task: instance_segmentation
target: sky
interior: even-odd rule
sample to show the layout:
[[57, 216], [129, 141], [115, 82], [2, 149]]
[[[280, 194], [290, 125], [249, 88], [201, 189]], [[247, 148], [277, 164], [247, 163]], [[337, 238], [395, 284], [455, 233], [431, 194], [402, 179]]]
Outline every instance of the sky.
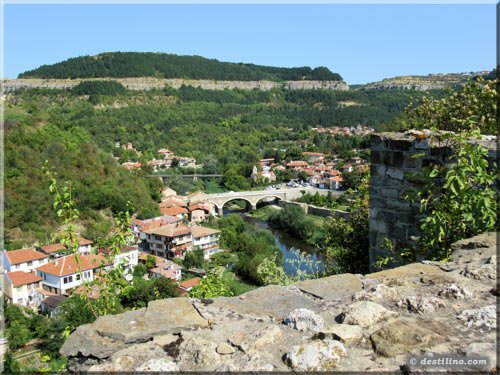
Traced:
[[350, 84], [368, 83], [399, 75], [425, 75], [431, 73], [461, 72], [491, 70], [496, 64], [496, 3], [471, 5], [461, 4], [394, 5], [290, 4], [271, 5], [219, 4], [204, 5], [144, 4], [52, 4], [36, 5], [11, 3], [4, 5], [3, 77], [14, 78], [21, 72], [74, 57], [113, 51], [163, 52], [184, 55], [197, 55], [222, 61], [250, 63], [273, 66], [325, 66], [338, 73]]

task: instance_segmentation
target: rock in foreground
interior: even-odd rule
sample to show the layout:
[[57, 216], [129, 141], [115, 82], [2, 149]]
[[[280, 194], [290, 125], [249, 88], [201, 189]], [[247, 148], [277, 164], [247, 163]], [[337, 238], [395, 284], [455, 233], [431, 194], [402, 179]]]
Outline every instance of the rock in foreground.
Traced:
[[233, 372], [302, 371], [399, 372], [408, 354], [438, 353], [459, 356], [478, 353], [490, 359], [489, 369], [496, 369], [496, 279], [496, 235], [485, 234], [454, 244], [453, 258], [447, 263], [424, 262], [366, 275], [341, 275], [284, 286], [270, 286], [254, 290], [242, 296], [217, 298], [208, 304], [196, 299], [178, 298], [151, 302], [146, 308], [117, 315], [101, 317], [93, 323], [79, 327], [67, 340], [60, 351], [68, 360], [68, 371], [132, 372], [147, 371], [169, 372], [210, 371]]

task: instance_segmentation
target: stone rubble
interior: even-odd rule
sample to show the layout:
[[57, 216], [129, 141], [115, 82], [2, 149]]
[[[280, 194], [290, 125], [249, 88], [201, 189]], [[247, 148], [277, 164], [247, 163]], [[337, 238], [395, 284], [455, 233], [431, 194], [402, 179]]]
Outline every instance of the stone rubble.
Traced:
[[100, 318], [93, 323], [78, 327], [64, 343], [60, 353], [68, 358], [68, 372], [137, 372], [141, 371], [176, 372], [202, 371], [235, 372], [245, 371], [259, 373], [270, 371], [285, 372], [319, 371], [376, 372], [402, 373], [408, 353], [416, 355], [437, 353], [458, 355], [479, 354], [490, 358], [490, 370], [497, 369], [496, 356], [496, 279], [489, 274], [496, 271], [496, 235], [488, 233], [454, 244], [452, 257], [448, 263], [421, 262], [366, 275], [340, 275], [283, 286], [269, 286], [256, 289], [242, 296], [214, 298], [210, 302], [182, 297], [151, 302], [147, 308]]
[[318, 332], [322, 330], [324, 326], [324, 319], [320, 316], [316, 314], [312, 311], [307, 309], [302, 308], [294, 310], [284, 318], [283, 324], [299, 331], [309, 331]]

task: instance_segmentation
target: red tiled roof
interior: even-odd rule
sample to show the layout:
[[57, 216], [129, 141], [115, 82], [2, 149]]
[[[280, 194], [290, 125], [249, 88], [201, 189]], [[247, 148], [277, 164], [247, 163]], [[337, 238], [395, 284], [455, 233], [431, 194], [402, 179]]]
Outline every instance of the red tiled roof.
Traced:
[[139, 255], [139, 260], [141, 260], [146, 261], [148, 256], [151, 256], [155, 258], [156, 260], [156, 264], [159, 264], [165, 261], [165, 258], [160, 257], [155, 255], [144, 252], [141, 252]]
[[82, 237], [79, 237], [79, 246], [82, 246], [89, 245], [93, 244], [93, 241], [86, 239]]
[[309, 164], [305, 161], [293, 161], [286, 164], [287, 167], [302, 166], [308, 166]]
[[37, 251], [33, 248], [25, 248], [27, 249], [22, 249], [10, 251], [6, 251], [6, 255], [11, 265], [12, 264], [18, 264], [27, 262], [35, 260], [43, 259], [49, 257], [45, 254]]
[[160, 209], [161, 208], [179, 207], [183, 207], [187, 206], [187, 204], [184, 200], [174, 197], [169, 197], [165, 199], [159, 204]]
[[77, 270], [82, 271], [99, 268], [108, 264], [105, 258], [102, 254], [92, 254], [84, 256], [80, 256], [79, 262], [76, 261], [76, 255], [71, 255], [63, 257], [48, 263], [37, 268], [37, 270], [41, 271], [45, 273], [54, 275], [59, 276], [63, 276], [73, 274], [77, 272]]
[[170, 224], [171, 225], [166, 225], [161, 227], [146, 231], [144, 231], [144, 233], [157, 235], [169, 237], [175, 237], [191, 233], [191, 229], [186, 226], [181, 224], [180, 225]]
[[18, 287], [16, 286], [20, 286], [38, 282], [42, 280], [42, 278], [38, 276], [33, 272], [14, 271], [12, 272], [8, 272], [7, 274], [8, 278], [12, 281], [12, 285]]
[[302, 155], [307, 156], [324, 156], [324, 154], [323, 153], [313, 152], [303, 152]]
[[189, 289], [199, 284], [201, 280], [199, 277], [195, 277], [195, 278], [190, 279], [179, 283], [179, 286], [184, 289]]
[[215, 229], [204, 227], [199, 226], [195, 226], [191, 228], [191, 230], [193, 237], [198, 238], [214, 234], [216, 234], [220, 233], [220, 231]]
[[186, 208], [182, 207], [172, 207], [168, 208], [160, 208], [161, 213], [165, 215], [168, 215], [175, 216], [179, 214], [187, 214], [188, 212], [188, 210]]
[[52, 244], [41, 246], [41, 248], [44, 252], [49, 254], [57, 252], [62, 250], [66, 250], [67, 249], [65, 245], [60, 243], [54, 243], [56, 244]]

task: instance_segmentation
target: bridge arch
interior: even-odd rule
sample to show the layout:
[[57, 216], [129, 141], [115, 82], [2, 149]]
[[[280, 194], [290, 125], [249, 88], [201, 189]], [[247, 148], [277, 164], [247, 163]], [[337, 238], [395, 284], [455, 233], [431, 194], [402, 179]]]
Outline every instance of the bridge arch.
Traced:
[[221, 217], [223, 216], [223, 207], [228, 203], [232, 201], [237, 200], [245, 201], [247, 204], [247, 210], [250, 206], [250, 210], [254, 210], [256, 207], [252, 200], [239, 196], [235, 196], [224, 200], [219, 203], [213, 203], [216, 205], [218, 212], [218, 216]]
[[255, 202], [255, 207], [261, 200], [269, 198], [273, 198], [282, 201], [280, 200], [284, 200], [283, 195], [274, 194], [270, 194], [268, 195], [256, 197]]

